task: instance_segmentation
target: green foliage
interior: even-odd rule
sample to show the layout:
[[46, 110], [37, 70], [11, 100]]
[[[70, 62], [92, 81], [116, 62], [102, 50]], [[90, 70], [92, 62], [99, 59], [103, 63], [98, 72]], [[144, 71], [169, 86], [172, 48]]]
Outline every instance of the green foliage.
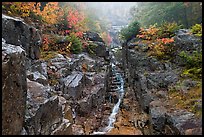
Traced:
[[175, 32], [181, 28], [182, 28], [182, 25], [179, 25], [175, 22], [170, 23], [172, 22], [164, 22], [159, 28], [158, 35], [159, 33], [159, 36], [164, 38], [165, 37], [171, 37], [175, 36]]
[[196, 51], [193, 52], [192, 55], [188, 55], [186, 52], [182, 51], [183, 52], [180, 52], [179, 56], [184, 59], [184, 62], [186, 62], [186, 66], [189, 68], [196, 67], [201, 67], [202, 65], [202, 53], [200, 53]]
[[70, 35], [65, 38], [70, 42], [71, 42], [70, 51], [75, 54], [77, 54], [81, 52], [82, 50], [82, 44], [80, 40], [77, 36], [73, 35]]
[[198, 53], [197, 51], [194, 51], [192, 55], [188, 55], [186, 52], [182, 51], [183, 52], [180, 52], [179, 56], [184, 59], [185, 64], [186, 68], [181, 75], [181, 76], [185, 76], [197, 79], [201, 79], [202, 75], [202, 53]]
[[202, 21], [202, 6], [201, 2], [189, 2], [186, 4], [187, 2], [139, 2], [137, 6], [137, 7], [131, 9], [132, 18], [135, 19], [139, 20], [141, 24], [141, 26], [146, 27], [147, 27], [156, 23], [159, 25], [163, 23], [163, 21], [170, 22], [177, 22], [178, 24], [182, 24], [187, 28], [192, 25], [196, 23], [201, 23]]
[[191, 32], [197, 36], [202, 37], [202, 25], [200, 24], [195, 24], [195, 25], [191, 27]]
[[181, 73], [182, 78], [184, 76], [185, 77], [189, 77], [194, 79], [198, 79], [202, 78], [202, 68], [198, 68], [194, 67], [190, 69], [184, 69], [182, 75]]
[[120, 36], [121, 39], [129, 41], [130, 40], [135, 37], [136, 37], [137, 34], [139, 34], [140, 26], [138, 21], [134, 21], [132, 22], [125, 28], [121, 29]]
[[90, 45], [87, 46], [87, 50], [89, 54], [95, 54], [95, 49], [97, 46], [98, 45], [92, 42], [87, 43]]

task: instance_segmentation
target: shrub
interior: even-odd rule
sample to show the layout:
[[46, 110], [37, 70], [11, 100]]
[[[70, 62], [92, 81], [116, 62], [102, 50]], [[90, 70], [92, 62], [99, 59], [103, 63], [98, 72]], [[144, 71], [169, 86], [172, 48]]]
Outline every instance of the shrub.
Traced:
[[166, 37], [173, 37], [174, 36], [176, 31], [182, 27], [182, 25], [179, 25], [175, 22], [169, 23], [171, 22], [164, 22], [159, 28], [159, 30], [158, 35], [163, 38]]
[[195, 25], [191, 27], [190, 31], [197, 36], [202, 37], [202, 25], [200, 24], [195, 24]]
[[139, 22], [135, 21], [131, 22], [126, 28], [122, 28], [120, 32], [120, 38], [123, 40], [127, 40], [128, 41], [135, 37], [138, 33], [139, 34], [140, 27]]
[[194, 51], [192, 55], [188, 55], [186, 52], [182, 51], [183, 52], [180, 52], [179, 56], [184, 59], [186, 69], [184, 69], [183, 74], [182, 72], [181, 76], [185, 76], [197, 79], [200, 79], [202, 76], [202, 53], [198, 53], [197, 51]]
[[77, 54], [81, 52], [82, 50], [82, 43], [78, 37], [73, 34], [68, 36], [67, 35], [67, 40], [72, 43], [69, 44], [71, 44], [70, 47], [70, 51], [75, 54]]
[[87, 48], [88, 53], [91, 54], [95, 54], [95, 49], [97, 46], [98, 45], [92, 42], [89, 42]]
[[196, 67], [201, 67], [202, 65], [202, 53], [200, 53], [196, 51], [193, 52], [192, 55], [188, 55], [186, 52], [182, 51], [183, 52], [180, 52], [179, 56], [184, 59], [184, 62], [186, 62], [186, 66], [189, 68]]
[[[164, 58], [168, 59], [170, 58], [172, 53], [173, 53], [174, 45], [173, 43], [174, 41], [173, 37], [171, 37], [173, 33], [178, 27], [174, 27], [177, 25], [171, 25], [171, 23], [168, 23], [168, 25], [166, 25], [167, 23], [160, 27], [156, 27], [156, 23], [155, 25], [151, 25], [148, 29], [141, 28], [140, 30], [140, 34], [136, 36], [142, 39], [142, 43], [146, 43], [147, 44], [149, 48], [148, 53], [149, 56], [154, 56], [158, 58], [159, 59], [164, 59]], [[165, 30], [164, 28], [168, 26], [171, 26], [168, 31], [167, 27]]]

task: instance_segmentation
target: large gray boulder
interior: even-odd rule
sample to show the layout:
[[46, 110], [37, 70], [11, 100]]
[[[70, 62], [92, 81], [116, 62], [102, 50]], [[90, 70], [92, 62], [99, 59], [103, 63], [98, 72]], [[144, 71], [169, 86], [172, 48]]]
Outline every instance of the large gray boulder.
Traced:
[[53, 96], [51, 97], [49, 96], [50, 88], [38, 83], [33, 81], [27, 80], [28, 84], [28, 96], [26, 113], [25, 128], [29, 136], [30, 135], [49, 135], [58, 127], [62, 124], [63, 116], [62, 109], [62, 105], [59, 104], [59, 100], [58, 96]]
[[109, 55], [107, 51], [105, 42], [104, 41], [99, 35], [98, 33], [88, 31], [88, 33], [87, 31], [84, 35], [84, 38], [90, 41], [91, 42], [92, 42], [97, 46], [94, 48], [94, 52], [97, 56], [102, 57], [106, 57], [106, 59]]
[[64, 94], [68, 94], [68, 96], [74, 98], [72, 99], [77, 99], [81, 97], [83, 90], [84, 83], [82, 82], [84, 81], [83, 78], [83, 73], [74, 71], [73, 73], [72, 71], [72, 74], [66, 77], [61, 80], [62, 82], [61, 81], [62, 85], [62, 90]]
[[27, 58], [28, 57], [32, 59], [38, 59], [40, 56], [40, 52], [39, 47], [42, 43], [41, 37], [38, 31], [38, 30], [33, 27], [28, 25], [29, 24], [24, 23], [22, 19], [19, 19], [4, 15], [3, 13], [2, 16], [2, 36], [7, 42], [7, 43], [19, 46], [21, 45], [24, 49], [27, 54]]
[[17, 46], [5, 43], [6, 42], [2, 37], [2, 134], [5, 135], [16, 135], [21, 133], [24, 122], [26, 106], [27, 86], [26, 79], [25, 58], [25, 51], [19, 46]]

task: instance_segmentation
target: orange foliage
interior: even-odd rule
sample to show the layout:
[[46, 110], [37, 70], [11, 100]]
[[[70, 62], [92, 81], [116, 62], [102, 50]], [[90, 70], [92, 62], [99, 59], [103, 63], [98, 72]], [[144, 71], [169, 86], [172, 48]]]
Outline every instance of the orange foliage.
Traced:
[[44, 8], [42, 12], [40, 9], [40, 5], [41, 7], [40, 3], [37, 4], [35, 9], [32, 11], [37, 15], [42, 16], [44, 22], [45, 21], [47, 23], [52, 24], [56, 24], [59, 20], [60, 22], [60, 20], [64, 13], [62, 9], [58, 6], [58, 2], [48, 2]]
[[143, 39], [142, 42], [148, 44], [149, 50], [150, 48], [149, 55], [157, 56], [158, 58], [162, 58], [167, 54], [169, 54], [169, 48], [171, 48], [166, 45], [169, 45], [174, 42], [173, 36], [172, 38], [168, 38], [164, 37], [164, 35], [159, 34], [160, 29], [155, 27], [156, 26], [150, 26], [150, 28], [146, 29], [141, 28], [140, 30], [140, 34], [135, 37], [137, 37]]

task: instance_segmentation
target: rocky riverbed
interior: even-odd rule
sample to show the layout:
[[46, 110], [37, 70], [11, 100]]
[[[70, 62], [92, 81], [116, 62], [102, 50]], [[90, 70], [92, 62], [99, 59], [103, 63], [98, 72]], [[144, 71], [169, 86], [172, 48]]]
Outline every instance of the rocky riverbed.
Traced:
[[[41, 37], [37, 30], [33, 33], [34, 27], [26, 24], [23, 20], [3, 15], [2, 18], [2, 110], [2, 134], [41, 135], [90, 135], [95, 134], [118, 135], [158, 135], [168, 134], [172, 135], [183, 134], [202, 134], [202, 123], [201, 117], [196, 117], [195, 114], [184, 109], [178, 109], [174, 107], [174, 103], [170, 101], [171, 97], [168, 93], [170, 88], [179, 81], [181, 69], [177, 65], [182, 64], [178, 56], [171, 62], [162, 62], [152, 57], [147, 57], [145, 51], [145, 47], [132, 49], [130, 48], [131, 43], [123, 43], [123, 48], [113, 51], [107, 49], [102, 39], [97, 33], [89, 32], [84, 35], [92, 42], [98, 44], [95, 51], [95, 56], [84, 52], [68, 56], [55, 52], [50, 52], [44, 53], [40, 52]], [[199, 45], [199, 40], [188, 34], [186, 30], [179, 30], [175, 38], [180, 46], [186, 42], [192, 44], [184, 50], [192, 48], [199, 51], [202, 50]], [[176, 87], [183, 91], [188, 92], [191, 87], [195, 87], [198, 82], [188, 79], [182, 82], [184, 86]], [[202, 108], [202, 100], [198, 101], [196, 109]], [[111, 130], [103, 130], [107, 128]]]

